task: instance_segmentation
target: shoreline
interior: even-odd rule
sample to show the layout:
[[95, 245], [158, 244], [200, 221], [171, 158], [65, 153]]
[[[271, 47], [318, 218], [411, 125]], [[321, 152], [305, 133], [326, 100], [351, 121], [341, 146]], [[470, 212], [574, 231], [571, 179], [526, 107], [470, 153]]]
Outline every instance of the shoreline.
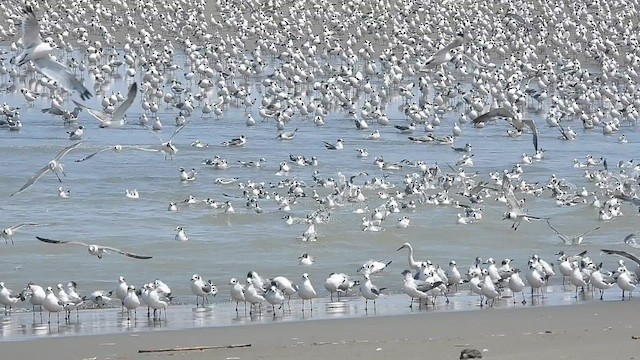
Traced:
[[[573, 297], [572, 292], [561, 286], [548, 286], [543, 298], [527, 296], [527, 304], [521, 304], [521, 294], [516, 294], [515, 300], [508, 292], [497, 300], [493, 308], [486, 306], [480, 307], [478, 297], [467, 290], [449, 294], [450, 302], [446, 303], [443, 298], [436, 300], [436, 306], [413, 303], [413, 307], [409, 307], [409, 297], [403, 294], [385, 294], [379, 298], [375, 309], [370, 302], [368, 310], [363, 299], [357, 292], [334, 302], [328, 297], [321, 297], [314, 299], [312, 312], [307, 301], [304, 312], [299, 299], [293, 299], [281, 309], [276, 309], [275, 314], [267, 303], [263, 304], [262, 310], [246, 311], [241, 303], [237, 312], [233, 301], [213, 302], [204, 307], [195, 307], [191, 304], [175, 305], [169, 307], [167, 313], [158, 318], [148, 317], [143, 306], [135, 313], [131, 312], [129, 321], [125, 312], [118, 306], [103, 308], [84, 309], [77, 312], [72, 312], [67, 322], [63, 314], [59, 324], [55, 312], [51, 318], [51, 324], [47, 323], [49, 315], [45, 312], [19, 311], [1, 316], [0, 338], [4, 341], [24, 341], [35, 339], [64, 337], [108, 335], [124, 332], [135, 334], [172, 330], [184, 330], [200, 328], [241, 327], [264, 324], [302, 322], [338, 319], [353, 319], [411, 315], [423, 313], [449, 313], [487, 311], [501, 309], [544, 308], [558, 306], [573, 306], [577, 304], [597, 304], [603, 302], [591, 296], [591, 292], [581, 293], [578, 301]], [[605, 302], [619, 301], [619, 297], [610, 291], [605, 297]]]
[[[636, 311], [635, 301], [607, 301], [602, 303], [581, 303], [576, 306], [551, 306], [522, 308], [488, 309], [476, 311], [436, 312], [401, 315], [286, 322], [248, 326], [211, 327], [136, 333], [62, 337], [2, 342], [3, 354], [10, 356], [18, 355], [33, 358], [44, 356], [54, 359], [116, 358], [121, 359], [170, 356], [179, 356], [188, 359], [232, 358], [252, 358], [306, 359], [339, 356], [346, 358], [365, 356], [369, 359], [387, 358], [392, 355], [407, 358], [428, 354], [437, 355], [442, 358], [458, 358], [461, 350], [468, 347], [480, 350], [485, 358], [502, 359], [574, 358], [612, 355], [610, 351], [616, 348], [616, 359], [628, 358], [637, 352], [637, 340], [632, 338], [640, 335], [633, 319], [629, 314]], [[161, 349], [177, 347], [226, 346], [233, 344], [251, 344], [251, 347], [218, 349], [212, 350], [138, 354], [138, 350]]]

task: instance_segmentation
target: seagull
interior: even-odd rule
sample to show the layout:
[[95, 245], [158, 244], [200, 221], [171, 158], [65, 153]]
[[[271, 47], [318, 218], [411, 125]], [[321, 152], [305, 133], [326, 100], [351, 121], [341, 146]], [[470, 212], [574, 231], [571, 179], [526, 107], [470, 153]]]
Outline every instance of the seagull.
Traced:
[[75, 141], [82, 140], [82, 137], [84, 133], [84, 126], [81, 125], [76, 129], [72, 131], [68, 131], [67, 134], [69, 134], [69, 140]]
[[462, 33], [458, 33], [454, 39], [447, 45], [428, 58], [425, 63], [425, 66], [432, 68], [450, 61], [453, 59], [453, 55], [451, 51], [456, 48], [463, 45], [464, 36]]
[[336, 143], [335, 144], [327, 143], [329, 142], [324, 142], [325, 147], [329, 150], [341, 150], [344, 148], [344, 144], [342, 139], [337, 139]]
[[125, 256], [137, 259], [151, 259], [153, 256], [147, 256], [139, 255], [121, 250], [113, 247], [99, 245], [93, 244], [87, 244], [83, 242], [76, 241], [72, 241], [54, 240], [37, 236], [36, 237], [37, 239], [43, 242], [54, 244], [77, 245], [84, 246], [88, 248], [88, 252], [92, 255], [96, 256], [100, 259], [102, 259], [103, 255], [109, 251], [115, 252]]
[[280, 133], [276, 138], [276, 139], [283, 140], [291, 140], [294, 138], [295, 134], [298, 130], [298, 128], [296, 128], [292, 131], [288, 131]]
[[230, 293], [231, 297], [236, 303], [236, 313], [238, 310], [238, 306], [239, 302], [243, 302], [245, 305], [245, 312], [246, 310], [246, 306], [245, 289], [244, 285], [240, 284], [236, 278], [232, 278], [229, 283], [230, 287]]
[[137, 94], [137, 83], [135, 82], [130, 86], [126, 99], [110, 114], [106, 112], [92, 109], [85, 105], [74, 100], [73, 101], [77, 106], [87, 110], [87, 112], [100, 122], [99, 128], [118, 127], [122, 126], [126, 123], [126, 119], [125, 115], [127, 111], [131, 106]]
[[112, 300], [107, 294], [106, 292], [99, 290], [97, 290], [92, 292], [89, 296], [85, 296], [81, 299], [84, 301], [90, 300], [92, 302], [98, 307], [102, 307]]
[[526, 213], [522, 207], [520, 203], [516, 198], [511, 187], [511, 183], [506, 173], [503, 178], [503, 189], [505, 193], [505, 196], [509, 210], [504, 213], [503, 219], [509, 219], [514, 222], [511, 227], [514, 231], [518, 229], [519, 226], [522, 221], [530, 222], [530, 219], [540, 220], [545, 219], [538, 217], [532, 216]]
[[47, 287], [45, 299], [44, 299], [42, 304], [44, 308], [48, 311], [49, 318], [48, 322], [51, 322], [50, 318], [52, 311], [56, 313], [58, 317], [58, 324], [59, 322], [59, 313], [64, 310], [64, 303], [57, 298], [53, 291], [52, 287]]
[[392, 263], [392, 261], [390, 261], [386, 263], [383, 262], [370, 259], [361, 266], [357, 271], [358, 272], [363, 271], [364, 274], [375, 274], [383, 271], [386, 267]]
[[106, 147], [88, 155], [81, 159], [75, 160], [75, 162], [82, 162], [88, 160], [97, 155], [108, 150], [112, 150], [116, 153], [120, 153], [124, 150], [136, 150], [150, 152], [158, 152], [161, 150], [147, 148], [131, 145], [116, 145], [112, 146]]
[[164, 142], [160, 136], [156, 133], [149, 129], [161, 142], [161, 148], [158, 150], [165, 153], [165, 160], [168, 156], [172, 159], [174, 155], [178, 152], [178, 148], [172, 143], [173, 138], [189, 123], [186, 123], [176, 128], [171, 136], [168, 141]]
[[24, 51], [19, 55], [11, 59], [11, 63], [20, 66], [32, 61], [38, 71], [52, 80], [67, 91], [77, 91], [80, 95], [81, 99], [86, 100], [93, 96], [82, 83], [81, 81], [77, 79], [69, 69], [60, 63], [50, 54], [55, 46], [48, 42], [43, 42], [40, 36], [40, 31], [38, 21], [31, 6], [26, 6], [24, 10], [24, 17], [22, 23], [22, 44]]
[[176, 234], [174, 238], [177, 241], [186, 241], [188, 240], [188, 236], [187, 236], [183, 227], [179, 226], [175, 228]]
[[640, 258], [633, 254], [623, 250], [613, 250], [601, 249], [602, 252], [606, 254], [612, 255], [616, 255], [622, 257], [628, 258], [634, 262], [638, 265], [635, 271], [637, 276], [638, 275], [640, 274]]
[[533, 141], [534, 149], [538, 152], [538, 135], [536, 126], [534, 121], [530, 119], [519, 119], [514, 113], [509, 110], [505, 108], [495, 108], [473, 119], [472, 121], [474, 124], [483, 123], [487, 122], [494, 117], [502, 117], [508, 119], [507, 121], [515, 128], [519, 131], [522, 131], [525, 125], [531, 129], [533, 134]]
[[24, 301], [25, 299], [23, 293], [16, 293], [5, 286], [4, 282], [0, 282], [0, 304], [5, 305], [5, 312], [7, 306], [9, 306], [9, 310], [20, 301]]
[[208, 302], [208, 296], [217, 296], [218, 290], [216, 286], [212, 284], [211, 280], [206, 281], [208, 282], [203, 281], [200, 275], [194, 274], [191, 279], [191, 288], [192, 292], [196, 297], [197, 307], [199, 304], [198, 300], [201, 296], [203, 299], [202, 305], [204, 306], [205, 301]]
[[315, 260], [315, 258], [307, 253], [303, 253], [302, 255], [298, 257], [299, 261], [299, 265], [308, 266], [310, 266], [314, 264]]
[[599, 226], [595, 228], [577, 235], [573, 236], [569, 236], [559, 231], [555, 228], [553, 226], [547, 219], [546, 221], [548, 225], [557, 235], [564, 243], [566, 245], [577, 245], [581, 244], [585, 236], [599, 229]]
[[471, 152], [472, 147], [471, 144], [467, 143], [466, 143], [464, 147], [457, 147], [451, 146], [452, 149], [457, 152], [464, 152], [468, 153]]
[[14, 243], [13, 236], [17, 230], [23, 227], [28, 226], [38, 226], [38, 224], [34, 223], [21, 223], [3, 229], [0, 235], [1, 238], [5, 239], [5, 243], [9, 244], [8, 243], [8, 240], [11, 240], [12, 246]]
[[302, 283], [298, 287], [298, 295], [302, 301], [302, 310], [304, 313], [304, 301], [309, 299], [310, 305], [310, 310], [313, 311], [313, 306], [312, 299], [316, 297], [317, 294], [309, 279], [307, 272], [302, 275]]
[[221, 145], [225, 146], [236, 147], [240, 147], [245, 145], [247, 141], [246, 136], [241, 134], [239, 138], [232, 138], [231, 140], [222, 142]]
[[632, 233], [632, 234], [627, 235], [624, 239], [624, 243], [634, 248], [640, 248], [640, 245], [637, 243], [635, 234]]
[[139, 192], [135, 189], [129, 190], [131, 189], [126, 189], [125, 191], [125, 195], [127, 198], [134, 199], [138, 199], [139, 197]]
[[45, 166], [37, 172], [17, 191], [10, 196], [13, 196], [22, 192], [31, 186], [46, 173], [50, 171], [54, 172], [58, 178], [59, 182], [62, 182], [57, 172], [60, 172], [66, 176], [64, 172], [62, 164], [60, 162], [63, 157], [69, 152], [78, 146], [84, 141], [81, 141], [70, 145], [59, 151], [57, 155]]
[[369, 273], [364, 275], [365, 282], [360, 286], [360, 290], [362, 295], [365, 299], [365, 311], [367, 310], [368, 300], [373, 300], [374, 306], [374, 312], [376, 307], [376, 299], [381, 295], [381, 291], [387, 288], [379, 288], [375, 285], [373, 285], [370, 279]]
[[268, 303], [269, 302], [272, 306], [272, 310], [274, 317], [276, 316], [276, 312], [275, 305], [280, 305], [279, 309], [283, 307], [283, 305], [285, 298], [283, 292], [276, 287], [276, 286], [273, 285], [265, 292], [264, 297]]

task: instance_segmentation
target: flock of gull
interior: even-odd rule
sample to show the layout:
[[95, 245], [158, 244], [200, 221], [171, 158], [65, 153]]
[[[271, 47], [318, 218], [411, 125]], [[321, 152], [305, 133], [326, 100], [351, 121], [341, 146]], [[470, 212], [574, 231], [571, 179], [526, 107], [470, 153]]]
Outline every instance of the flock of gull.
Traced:
[[[622, 291], [622, 300], [630, 299], [637, 285], [637, 278], [640, 274], [640, 258], [621, 250], [601, 250], [606, 253], [631, 259], [634, 263], [630, 271], [623, 259], [619, 260], [617, 269], [610, 271], [595, 263], [584, 251], [570, 255], [561, 250], [556, 264], [550, 263], [534, 254], [528, 261], [527, 268], [522, 276], [520, 269], [513, 267], [512, 259], [503, 259], [499, 265], [492, 257], [484, 261], [478, 257], [466, 271], [458, 269], [456, 261], [452, 259], [446, 269], [429, 261], [415, 261], [414, 250], [410, 243], [404, 243], [397, 251], [408, 250], [408, 269], [402, 272], [402, 292], [410, 297], [410, 308], [416, 300], [419, 308], [436, 305], [437, 298], [442, 297], [449, 304], [449, 295], [461, 295], [459, 287], [468, 287], [470, 293], [478, 296], [480, 308], [486, 305], [493, 307], [496, 300], [511, 299], [516, 303], [517, 294], [521, 292], [523, 305], [527, 303], [525, 291], [530, 291], [532, 301], [544, 298], [550, 278], [556, 275], [556, 269], [562, 278], [563, 286], [567, 283], [575, 287], [575, 299], [579, 299], [578, 292], [586, 293], [590, 291], [592, 298], [596, 290], [603, 301], [605, 291], [616, 286]], [[171, 288], [159, 278], [138, 287], [128, 283], [121, 275], [113, 291], [96, 290], [85, 296], [78, 295], [77, 282], [71, 281], [65, 286], [60, 282], [55, 289], [30, 283], [19, 293], [7, 288], [4, 282], [0, 282], [0, 302], [8, 314], [21, 303], [28, 300], [35, 317], [36, 309], [48, 311], [48, 322], [51, 323], [51, 314], [56, 313], [59, 321], [60, 312], [64, 312], [65, 321], [71, 322], [71, 313], [82, 308], [99, 308], [119, 304], [127, 314], [127, 320], [136, 320], [138, 308], [146, 306], [148, 318], [153, 308], [153, 320], [162, 320], [162, 311], [167, 309], [173, 298]], [[244, 304], [244, 314], [248, 311], [250, 316], [262, 315], [262, 303], [270, 304], [274, 319], [281, 309], [282, 315], [291, 310], [291, 297], [295, 296], [301, 300], [301, 312], [305, 313], [305, 301], [309, 301], [309, 311], [313, 311], [313, 299], [320, 296], [307, 273], [303, 273], [297, 284], [284, 276], [263, 279], [255, 270], [247, 273], [246, 282], [231, 277], [227, 293], [236, 305], [235, 310], [239, 315], [239, 303]], [[372, 301], [375, 312], [376, 302], [386, 288], [373, 284], [371, 277], [382, 273], [393, 261], [385, 262], [369, 260], [356, 271], [363, 276], [362, 280], [356, 280], [344, 273], [331, 273], [325, 280], [323, 286], [333, 303], [335, 293], [336, 298], [352, 296], [358, 291], [365, 300], [365, 311], [368, 311], [368, 302]], [[212, 280], [205, 280], [197, 273], [191, 277], [190, 289], [196, 300], [196, 307], [205, 307], [210, 297], [214, 297], [220, 292]], [[300, 256], [301, 265], [306, 261], [312, 266], [307, 253]], [[624, 240], [636, 248], [635, 238], [630, 237]]]
[[[272, 143], [295, 142], [299, 133], [346, 123], [363, 141], [378, 144], [387, 138], [402, 139], [402, 147], [428, 146], [431, 152], [446, 151], [460, 157], [455, 163], [429, 163], [420, 159], [391, 162], [378, 154], [367, 171], [322, 173], [319, 165], [327, 158], [350, 148], [345, 138], [317, 140], [320, 151], [312, 156], [292, 154], [278, 162], [277, 183], [219, 176], [212, 184], [237, 191], [222, 200], [189, 198], [169, 203], [167, 211], [190, 211], [198, 205], [220, 213], [235, 214], [235, 206], [259, 215], [274, 205], [287, 225], [304, 225], [299, 241], [322, 241], [321, 227], [330, 230], [336, 209], [350, 208], [362, 218], [360, 230], [368, 233], [412, 226], [411, 213], [436, 207], [460, 208], [456, 222], [462, 226], [483, 221], [487, 207], [498, 208], [514, 231], [527, 222], [547, 227], [566, 245], [578, 245], [600, 225], [576, 235], [563, 234], [544, 213], [529, 213], [527, 201], [547, 196], [559, 207], [588, 207], [597, 210], [597, 222], [606, 223], [624, 215], [622, 206], [640, 207], [638, 192], [640, 165], [631, 160], [617, 161], [590, 155], [572, 165], [584, 172], [586, 185], [582, 188], [552, 173], [545, 184], [525, 180], [527, 169], [545, 161], [551, 143], [579, 141], [580, 134], [572, 126], [614, 138], [634, 153], [633, 137], [640, 114], [637, 2], [476, 2], [451, 0], [442, 2], [354, 1], [333, 4], [326, 1], [217, 1], [211, 4], [196, 0], [65, 2], [44, 1], [0, 4], [6, 22], [0, 25], [0, 39], [11, 44], [0, 66], [3, 91], [21, 93], [25, 101], [0, 107], [0, 127], [19, 134], [30, 122], [20, 118], [21, 107], [42, 106], [43, 115], [67, 128], [68, 142], [45, 164], [34, 164], [32, 176], [10, 194], [11, 201], [38, 190], [35, 186], [43, 177], [56, 176], [58, 197], [73, 196], [62, 185], [67, 175], [63, 162], [75, 155], [75, 162], [95, 161], [109, 152], [161, 153], [167, 161], [179, 159], [180, 132], [201, 122], [224, 118], [230, 109], [245, 111], [240, 127], [268, 126], [277, 131]], [[402, 272], [402, 291], [421, 306], [432, 305], [464, 285], [480, 297], [480, 305], [492, 304], [509, 292], [514, 297], [529, 286], [532, 297], [558, 272], [578, 290], [603, 292], [615, 285], [630, 296], [640, 275], [640, 260], [625, 250], [601, 250], [633, 260], [639, 267], [629, 270], [622, 259], [611, 272], [585, 254], [561, 254], [555, 267], [534, 254], [521, 272], [509, 260], [477, 259], [467, 271], [458, 271], [455, 260], [442, 267], [427, 260], [415, 261], [410, 243], [397, 250], [409, 249], [409, 270]], [[79, 296], [74, 282], [46, 288], [30, 283], [24, 290], [13, 292], [0, 282], [0, 301], [8, 310], [25, 300], [52, 313], [71, 312], [92, 302], [98, 308], [117, 300], [129, 312], [143, 306], [162, 312], [176, 295], [159, 279], [136, 288], [120, 277], [115, 291]], [[294, 282], [281, 275], [267, 280], [251, 270], [246, 279], [231, 278], [229, 288], [230, 299], [256, 312], [264, 301], [282, 310], [293, 295], [310, 305], [318, 295], [307, 272]], [[461, 134], [504, 125], [506, 138], [531, 137], [532, 147], [513, 167], [484, 174], [474, 171], [474, 144], [456, 145]], [[370, 260], [357, 271], [364, 274], [357, 281], [344, 273], [332, 273], [323, 284], [332, 299], [359, 289], [367, 307], [386, 290], [371, 283], [390, 263]], [[143, 127], [155, 144], [119, 144], [95, 149], [88, 135], [125, 127]], [[77, 245], [100, 259], [114, 252], [139, 261], [154, 258], [107, 245], [37, 236], [37, 240], [54, 246]], [[224, 171], [231, 167], [262, 168], [273, 159], [229, 160], [217, 155], [204, 160], [200, 167]], [[216, 284], [194, 273], [190, 286], [198, 307], [219, 292]], [[20, 228], [46, 229], [45, 223], [25, 222], [4, 228], [0, 236], [11, 244]], [[253, 139], [240, 133], [216, 146], [242, 149]], [[180, 182], [198, 181], [200, 169], [179, 167]], [[126, 93], [108, 93], [109, 85], [122, 77], [129, 87]], [[160, 136], [168, 113], [176, 124], [169, 137]], [[187, 226], [176, 226], [175, 241], [188, 241]], [[295, 217], [291, 210], [304, 205], [312, 208], [305, 216]], [[357, 148], [354, 157], [369, 161], [369, 149]], [[313, 266], [313, 256], [306, 253], [300, 257], [300, 265]], [[399, 104], [401, 119], [390, 117], [390, 104]], [[314, 168], [312, 177], [301, 179], [296, 170]], [[620, 242], [636, 248], [635, 237], [632, 233]], [[197, 139], [190, 146], [203, 149], [215, 147]], [[138, 189], [126, 189], [126, 198], [139, 199]], [[132, 105], [139, 103], [143, 113], [132, 117]], [[259, 87], [259, 99], [251, 84]], [[84, 123], [85, 112], [93, 120]], [[513, 149], [502, 150], [509, 157]]]

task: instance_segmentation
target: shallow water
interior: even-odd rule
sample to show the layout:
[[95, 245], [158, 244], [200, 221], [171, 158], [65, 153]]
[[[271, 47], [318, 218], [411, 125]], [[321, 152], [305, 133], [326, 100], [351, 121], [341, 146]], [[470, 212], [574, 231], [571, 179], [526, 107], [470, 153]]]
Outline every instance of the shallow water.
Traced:
[[[359, 296], [350, 296], [332, 301], [328, 297], [313, 300], [313, 310], [306, 301], [304, 313], [299, 299], [293, 299], [281, 309], [276, 307], [275, 314], [269, 304], [263, 305], [262, 310], [254, 309], [252, 313], [245, 311], [241, 303], [236, 313], [235, 303], [220, 302], [197, 308], [191, 305], [178, 305], [169, 307], [166, 315], [148, 316], [143, 308], [138, 309], [137, 316], [132, 311], [128, 320], [126, 312], [119, 309], [82, 309], [78, 314], [72, 313], [68, 321], [62, 315], [59, 323], [54, 313], [50, 323], [46, 312], [25, 312], [6, 314], [0, 318], [0, 336], [3, 340], [16, 341], [47, 337], [131, 333], [150, 331], [175, 330], [204, 327], [242, 326], [283, 322], [403, 315], [418, 313], [462, 311], [489, 311], [506, 308], [515, 310], [533, 306], [537, 307], [565, 305], [579, 306], [581, 304], [600, 301], [597, 296], [593, 297], [590, 292], [579, 294], [579, 300], [574, 299], [573, 286], [556, 286], [547, 288], [543, 298], [526, 296], [527, 304], [521, 304], [522, 296], [517, 293], [515, 304], [510, 294], [496, 301], [492, 307], [485, 305], [480, 309], [478, 298], [465, 291], [449, 295], [450, 301], [447, 305], [443, 299], [437, 299], [436, 306], [414, 303], [412, 308], [408, 306], [409, 298], [405, 295], [384, 295], [377, 300], [375, 309], [371, 301], [365, 309], [365, 301]], [[605, 301], [619, 301], [619, 291], [610, 290], [605, 295]]]
[[[172, 288], [176, 304], [190, 304], [194, 301], [189, 288], [191, 274], [198, 273], [221, 288], [211, 311], [191, 313], [192, 306], [171, 306], [164, 329], [251, 323], [251, 319], [234, 320], [228, 302], [228, 280], [233, 277], [243, 280], [247, 271], [254, 270], [265, 277], [285, 276], [297, 283], [305, 271], [325, 299], [327, 295], [321, 285], [330, 272], [344, 272], [360, 279], [357, 269], [370, 258], [393, 262], [374, 282], [396, 294], [402, 290], [401, 271], [407, 268], [406, 252], [395, 252], [403, 242], [411, 242], [418, 258], [446, 267], [452, 258], [464, 272], [477, 256], [514, 259], [515, 266], [524, 269], [528, 258], [534, 253], [551, 262], [559, 249], [570, 252], [588, 250], [595, 262], [613, 266], [617, 258], [599, 255], [600, 247], [623, 247], [622, 238], [636, 230], [638, 210], [624, 204], [626, 215], [609, 222], [598, 222], [597, 211], [585, 204], [567, 208], [557, 207], [547, 191], [539, 198], [527, 197], [528, 213], [551, 218], [557, 228], [569, 234], [576, 234], [599, 225], [602, 229], [588, 236], [582, 246], [565, 248], [544, 222], [524, 223], [516, 232], [501, 218], [506, 206], [486, 198], [483, 220], [470, 225], [456, 225], [456, 214], [462, 211], [453, 207], [419, 204], [415, 212], [392, 214], [384, 224], [385, 231], [374, 233], [360, 231], [361, 215], [352, 211], [364, 205], [348, 203], [330, 210], [331, 222], [318, 225], [318, 242], [303, 242], [298, 238], [307, 226], [284, 224], [283, 213], [272, 200], [261, 200], [262, 215], [246, 208], [238, 184], [223, 186], [212, 182], [217, 177], [239, 177], [241, 181], [274, 183], [289, 177], [302, 180], [325, 196], [330, 190], [313, 185], [312, 174], [316, 169], [323, 178], [367, 172], [366, 178], [386, 176], [401, 189], [403, 176], [416, 170], [409, 168], [386, 174], [373, 164], [374, 157], [383, 155], [386, 161], [423, 160], [430, 164], [437, 162], [444, 171], [460, 157], [447, 146], [414, 144], [392, 127], [370, 124], [369, 130], [357, 131], [349, 114], [336, 110], [328, 114], [325, 127], [316, 127], [311, 119], [296, 115], [286, 129], [300, 128], [293, 141], [278, 142], [274, 122], [260, 121], [256, 106], [248, 111], [259, 121], [254, 127], [245, 127], [246, 110], [238, 106], [227, 106], [223, 117], [201, 117], [198, 109], [174, 142], [180, 150], [173, 160], [165, 160], [161, 154], [135, 151], [115, 154], [109, 150], [79, 164], [74, 161], [94, 151], [115, 144], [158, 146], [157, 137], [136, 124], [143, 111], [138, 100], [127, 115], [131, 123], [121, 129], [101, 129], [85, 111], [79, 117], [85, 128], [85, 143], [64, 158], [66, 176], [60, 184], [53, 174], [47, 174], [23, 193], [10, 197], [32, 174], [46, 164], [58, 150], [70, 144], [62, 120], [39, 112], [49, 102], [43, 98], [30, 107], [19, 92], [0, 95], [1, 101], [21, 108], [24, 129], [16, 133], [0, 128], [0, 153], [4, 159], [1, 192], [2, 227], [22, 222], [35, 222], [42, 226], [23, 228], [15, 236], [15, 245], [2, 246], [0, 280], [18, 292], [30, 281], [46, 287], [75, 280], [80, 294], [114, 289], [118, 276], [123, 275], [129, 283], [138, 285], [160, 278]], [[529, 109], [527, 116], [538, 122], [541, 147], [546, 150], [545, 160], [524, 167], [526, 181], [545, 183], [552, 173], [592, 192], [594, 188], [583, 176], [583, 169], [572, 168], [574, 157], [583, 160], [587, 154], [607, 158], [611, 167], [638, 154], [640, 141], [637, 128], [625, 125], [617, 135], [605, 136], [598, 130], [580, 131], [578, 141], [558, 141], [558, 129], [546, 127], [544, 113]], [[511, 168], [524, 152], [533, 153], [530, 134], [514, 139], [506, 136], [507, 124], [501, 121], [479, 130], [466, 123], [456, 146], [471, 142], [476, 166], [468, 170], [488, 180], [488, 172]], [[81, 312], [80, 324], [58, 328], [61, 333], [90, 333], [126, 330], [116, 309]], [[155, 257], [143, 262], [110, 253], [100, 260], [87, 254], [83, 247], [50, 245], [36, 241], [34, 235], [106, 245]], [[179, 212], [167, 212], [169, 201], [182, 202], [190, 193], [198, 199], [231, 200], [237, 212], [230, 215], [203, 205], [181, 206]], [[2, 335], [14, 337], [37, 335], [39, 327], [29, 322], [33, 314], [12, 314]], [[287, 176], [275, 176], [279, 162], [288, 160], [290, 154], [319, 157], [319, 167], [299, 167], [295, 165]], [[314, 318], [363, 315], [359, 300], [348, 300], [343, 311], [314, 314]], [[403, 101], [396, 95], [386, 109], [392, 124], [407, 124], [406, 116], [398, 110]], [[175, 110], [163, 109], [158, 114], [166, 127], [158, 135], [166, 140], [174, 130]], [[292, 215], [303, 217], [320, 206], [308, 196], [292, 206]], [[377, 312], [383, 316], [408, 312], [399, 298], [390, 304], [380, 300]], [[229, 170], [214, 170], [202, 165], [202, 160], [217, 155], [229, 160]], [[448, 135], [459, 114], [452, 110], [444, 118], [435, 135]], [[180, 183], [178, 167], [198, 169], [197, 181]], [[249, 142], [242, 148], [222, 147], [220, 142], [245, 134]], [[370, 210], [384, 203], [375, 190], [364, 190]], [[344, 151], [326, 151], [322, 141], [333, 142], [340, 137], [346, 142]], [[297, 257], [305, 251], [316, 257], [315, 266], [299, 267]], [[260, 168], [243, 168], [237, 161], [256, 160], [262, 156], [269, 162]], [[174, 242], [175, 226], [184, 226], [190, 239], [186, 242]], [[102, 90], [124, 92], [128, 84], [121, 78]], [[411, 217], [411, 227], [404, 229], [395, 228], [396, 219], [403, 215]], [[58, 185], [72, 191], [69, 200], [56, 197]], [[371, 141], [363, 138], [379, 127], [383, 140]], [[259, 102], [261, 86], [253, 79], [248, 85]], [[139, 190], [141, 199], [126, 199], [125, 188]], [[368, 148], [370, 158], [357, 159], [355, 148]], [[189, 146], [196, 138], [211, 145], [202, 149]], [[136, 323], [135, 330], [156, 328], [145, 321]], [[616, 139], [624, 132], [630, 143], [620, 145]], [[101, 94], [87, 103], [97, 107]], [[272, 321], [270, 314], [263, 315], [258, 322]], [[299, 320], [295, 314], [282, 320]], [[365, 176], [355, 180], [361, 185]]]

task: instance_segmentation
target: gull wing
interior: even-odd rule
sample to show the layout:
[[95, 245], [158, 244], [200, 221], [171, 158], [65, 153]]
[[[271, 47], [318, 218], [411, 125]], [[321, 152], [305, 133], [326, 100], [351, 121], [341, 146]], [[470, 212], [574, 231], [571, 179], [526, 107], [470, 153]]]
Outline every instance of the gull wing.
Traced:
[[90, 245], [82, 242], [76, 241], [56, 240], [45, 238], [36, 235], [36, 239], [40, 241], [52, 244], [62, 244], [75, 245], [79, 245], [87, 247], [91, 246]]
[[56, 61], [49, 54], [48, 56], [32, 60], [39, 72], [54, 80], [63, 88], [68, 91], [76, 91], [79, 93], [82, 100], [87, 100], [93, 96], [89, 90], [85, 87], [81, 81], [77, 79], [73, 73], [68, 70], [65, 66]]
[[[462, 45], [463, 36], [456, 36], [449, 44], [435, 52], [428, 60], [427, 58], [427, 64], [432, 63], [434, 59], [444, 60], [444, 58], [445, 54], [458, 47]], [[443, 61], [438, 61], [441, 62]]]
[[531, 28], [531, 24], [527, 21], [521, 16], [514, 13], [507, 13], [505, 16], [505, 18], [511, 18], [522, 25], [526, 28], [529, 29]]
[[[88, 160], [93, 157], [101, 153], [109, 150], [113, 150], [117, 152], [115, 149], [116, 146], [107, 147], [99, 150], [86, 156], [83, 158], [74, 161], [77, 162], [82, 162]], [[121, 146], [122, 149], [131, 149], [149, 152], [159, 152], [160, 150], [155, 149], [151, 149], [137, 146]]]
[[102, 124], [109, 123], [112, 119], [111, 115], [103, 111], [96, 110], [76, 101], [77, 100], [72, 100], [76, 106], [77, 106], [85, 110]]
[[566, 235], [557, 230], [550, 222], [548, 219], [546, 222], [548, 225], [557, 235], [565, 244], [571, 244], [572, 242], [570, 238]]
[[523, 215], [524, 213], [520, 205], [520, 204], [514, 194], [513, 190], [511, 186], [511, 182], [506, 173], [503, 177], [502, 188], [506, 198], [509, 209], [516, 211], [520, 211]]
[[617, 193], [614, 197], [621, 200], [630, 202], [631, 203], [636, 206], [640, 206], [640, 198], [638, 198], [634, 196], [630, 196], [622, 194], [618, 195]]
[[39, 29], [38, 21], [33, 10], [32, 6], [26, 6], [23, 11], [25, 15], [22, 21], [22, 38], [23, 46], [25, 49], [34, 47], [43, 42], [40, 36]]
[[112, 117], [112, 121], [120, 121], [124, 116], [127, 111], [131, 106], [136, 96], [137, 92], [137, 83], [135, 82], [130, 86], [127, 97], [123, 103], [113, 112]]
[[143, 151], [150, 152], [160, 152], [160, 150], [148, 148], [137, 146], [123, 146], [123, 149], [131, 149]]
[[48, 171], [50, 170], [48, 163], [47, 165], [42, 168], [31, 177], [20, 189], [11, 195], [12, 196], [13, 196], [22, 192], [28, 188], [32, 185], [41, 177]]
[[382, 290], [386, 289], [384, 288], [378, 288], [377, 286], [373, 285], [371, 288], [371, 292], [376, 295], [380, 295]]
[[170, 143], [173, 139], [187, 124], [187, 122], [176, 129], [171, 136], [168, 141]]
[[148, 256], [138, 255], [133, 253], [127, 252], [117, 248], [105, 246], [99, 246], [106, 250], [113, 251], [128, 257], [139, 259], [151, 259], [152, 257], [153, 256]]
[[596, 227], [592, 229], [582, 233], [576, 236], [576, 238], [581, 237], [583, 237], [587, 235], [600, 229], [599, 225], [598, 227]]
[[[522, 208], [520, 203], [515, 196], [512, 189], [510, 187], [507, 191], [506, 189], [505, 195], [507, 202], [508, 207], [511, 211], [520, 215], [525, 215], [525, 211]], [[528, 215], [529, 218], [534, 218], [536, 217], [530, 216]]]
[[526, 125], [532, 130], [533, 138], [533, 142], [534, 148], [537, 152], [538, 150], [538, 134], [536, 125], [534, 121], [530, 119], [525, 119], [521, 121]]
[[149, 126], [145, 125], [145, 128], [151, 132], [151, 133], [157, 137], [160, 142], [161, 145], [164, 144], [164, 141], [160, 135], [151, 129]]
[[624, 239], [624, 243], [632, 247], [636, 248], [640, 248], [640, 245], [637, 243], [635, 234], [632, 233], [632, 234], [627, 235]]
[[73, 144], [66, 147], [58, 152], [59, 153], [55, 156], [54, 160], [59, 161], [69, 152], [74, 149], [82, 143], [85, 141], [80, 141], [78, 142]]
[[201, 287], [201, 288], [203, 292], [208, 293], [212, 292], [211, 291], [211, 284], [207, 282]]
[[505, 108], [497, 108], [492, 110], [491, 110], [479, 116], [472, 120], [474, 124], [482, 122], [486, 122], [490, 120], [490, 119], [494, 117], [499, 116], [510, 118], [516, 117], [515, 116], [512, 112]]
[[10, 227], [11, 230], [17, 230], [25, 226], [36, 226], [39, 224], [35, 223], [21, 223]]
[[88, 155], [83, 158], [75, 160], [75, 162], [82, 162], [88, 160], [98, 154], [111, 149], [114, 147], [106, 147]]
[[561, 134], [562, 139], [567, 140], [568, 140], [568, 138], [566, 134], [565, 130], [560, 123], [559, 125], [558, 123], [559, 130]]
[[633, 261], [637, 264], [640, 265], [640, 259], [634, 255], [630, 253], [623, 250], [610, 250], [602, 249], [600, 250], [606, 254], [613, 255], [615, 255], [627, 258]]

